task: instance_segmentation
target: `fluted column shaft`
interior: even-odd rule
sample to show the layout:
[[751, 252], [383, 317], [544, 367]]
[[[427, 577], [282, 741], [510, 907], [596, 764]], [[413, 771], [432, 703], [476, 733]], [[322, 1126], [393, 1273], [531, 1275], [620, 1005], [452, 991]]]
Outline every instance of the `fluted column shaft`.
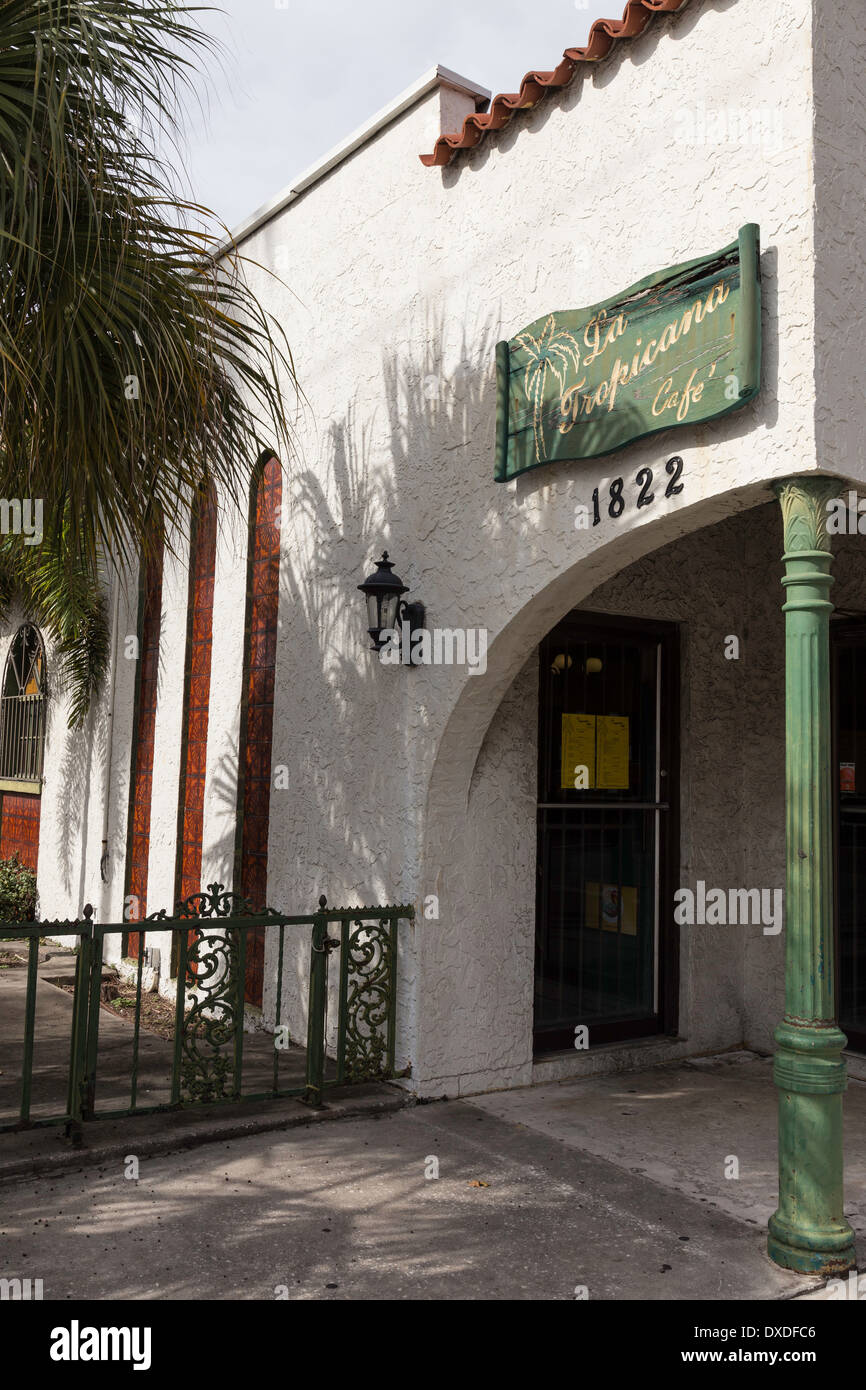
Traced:
[[823, 478], [795, 478], [776, 486], [784, 521], [786, 616], [786, 1016], [776, 1031], [775, 1081], [779, 1092], [779, 1206], [769, 1224], [769, 1254], [780, 1266], [800, 1271], [841, 1272], [854, 1264], [853, 1233], [843, 1214], [842, 1094], [847, 1084], [843, 1051], [847, 1040], [837, 1025], [833, 901], [833, 792], [831, 756], [829, 629], [832, 556], [826, 530], [826, 504], [840, 485]]

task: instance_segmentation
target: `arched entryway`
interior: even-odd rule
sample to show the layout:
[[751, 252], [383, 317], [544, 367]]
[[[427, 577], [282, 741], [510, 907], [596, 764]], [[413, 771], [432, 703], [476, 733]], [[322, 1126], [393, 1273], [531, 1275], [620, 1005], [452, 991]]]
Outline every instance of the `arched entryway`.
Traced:
[[[539, 1059], [533, 1040], [536, 995], [536, 939], [539, 817], [554, 797], [540, 787], [540, 648], [570, 614], [599, 614], [611, 630], [619, 619], [638, 636], [654, 623], [681, 630], [683, 707], [677, 714], [664, 694], [654, 711], [677, 728], [688, 757], [680, 783], [687, 854], [679, 855], [678, 873], [728, 884], [777, 886], [784, 869], [784, 676], [780, 593], [773, 565], [781, 544], [779, 512], [766, 487], [717, 497], [623, 533], [562, 573], [550, 575], [489, 643], [487, 673], [463, 681], [436, 754], [426, 802], [423, 887], [439, 897], [438, 931], [417, 933], [419, 973], [416, 1046], [422, 1087], [436, 1095], [456, 1074], [467, 1091], [530, 1083]], [[687, 1046], [670, 1038], [676, 1026], [676, 1009], [663, 1018], [662, 995], [680, 1003], [681, 1015], [706, 1047], [728, 1047], [742, 1039], [741, 1013], [755, 1028], [755, 1041], [769, 1047], [782, 1000], [767, 1009], [766, 972], [745, 974], [740, 936], [698, 933], [681, 940], [680, 969], [689, 972], [685, 989], [675, 980], [676, 955], [669, 952], [670, 976], [660, 952], [644, 971], [651, 1006], [642, 1015], [652, 1021], [658, 1040], [641, 1039], [641, 1047]], [[725, 636], [738, 632], [745, 642], [743, 598], [748, 592], [766, 641], [749, 649], [761, 681], [743, 680], [744, 662], [725, 660]], [[628, 788], [605, 788], [603, 801], [631, 798], [628, 815], [635, 824], [667, 815], [668, 795], [639, 796], [638, 775]], [[562, 713], [637, 718], [635, 709], [581, 707], [578, 701]], [[632, 855], [626, 886], [653, 895], [655, 887]], [[752, 838], [739, 833], [744, 786], [757, 831]], [[587, 869], [582, 894], [585, 913], [587, 884], [594, 884], [596, 901], [607, 883], [601, 864], [595, 877]], [[780, 937], [767, 937], [774, 960], [772, 979], [782, 988]], [[579, 1067], [581, 1059], [563, 1038], [560, 1067]], [[774, 876], [764, 885], [756, 862], [766, 849]], [[653, 756], [645, 764], [655, 775], [673, 768]], [[636, 1017], [612, 1019], [614, 1043], [617, 1028], [642, 1022]], [[747, 702], [745, 731], [734, 700]], [[615, 933], [598, 936], [608, 953]], [[633, 943], [621, 940], [621, 965]]]

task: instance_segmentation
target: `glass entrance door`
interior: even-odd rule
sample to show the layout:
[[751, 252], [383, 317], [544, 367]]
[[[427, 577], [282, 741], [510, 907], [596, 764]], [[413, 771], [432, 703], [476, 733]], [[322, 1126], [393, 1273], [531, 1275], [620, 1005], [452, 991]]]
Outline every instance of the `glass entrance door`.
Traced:
[[673, 892], [668, 868], [676, 833], [672, 801], [677, 782], [670, 732], [675, 726], [676, 631], [668, 625], [626, 622], [575, 612], [552, 632], [541, 646], [539, 752], [538, 878], [535, 993], [535, 1044], [537, 1052], [573, 1047], [577, 1026], [588, 1026], [590, 1044], [674, 1029], [676, 985], [671, 935]]
[[853, 1049], [866, 1052], [866, 620], [848, 621], [841, 619], [832, 624], [832, 655], [834, 727], [834, 766], [836, 805], [836, 904], [839, 1022]]

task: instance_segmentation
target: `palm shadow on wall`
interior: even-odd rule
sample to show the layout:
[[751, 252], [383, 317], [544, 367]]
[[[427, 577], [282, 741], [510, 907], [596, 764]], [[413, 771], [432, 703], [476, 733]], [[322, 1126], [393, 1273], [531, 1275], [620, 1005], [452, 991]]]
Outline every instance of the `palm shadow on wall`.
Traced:
[[[447, 547], [437, 546], [435, 534], [445, 512], [458, 524], [465, 506], [453, 488], [480, 438], [491, 477], [495, 387], [491, 328], [473, 340], [485, 344], [473, 361], [465, 335], [454, 368], [443, 369], [441, 324], [428, 322], [420, 354], [385, 351], [375, 398], [356, 396], [341, 414], [307, 433], [306, 448], [320, 450], [319, 466], [304, 466], [299, 452], [284, 469], [284, 512], [272, 767], [287, 785], [280, 791], [271, 778], [268, 904], [285, 913], [312, 913], [322, 892], [334, 906], [411, 901], [417, 881], [418, 799], [411, 788], [423, 758], [409, 724], [417, 724], [417, 673], [383, 667], [369, 648], [363, 597], [356, 589], [386, 547], [413, 596], [423, 596], [425, 571], [444, 563]], [[231, 753], [222, 760], [211, 791], [231, 821], [237, 798], [237, 769]], [[287, 996], [304, 1000], [307, 953], [300, 950], [288, 966]], [[434, 473], [432, 486], [420, 488], [414, 472]], [[454, 611], [446, 616], [454, 626], [462, 623], [456, 591]], [[382, 741], [383, 722], [391, 731]]]
[[[286, 790], [271, 785], [269, 904], [286, 913], [312, 912], [323, 891], [333, 906], [405, 901], [417, 891], [417, 864], [408, 862], [410, 843], [420, 852], [421, 814], [434, 747], [425, 744], [424, 725], [430, 699], [440, 708], [439, 681], [449, 682], [455, 703], [467, 676], [451, 667], [408, 671], [381, 665], [370, 649], [363, 598], [356, 588], [386, 548], [413, 599], [437, 589], [444, 612], [427, 611], [427, 627], [471, 626], [471, 575], [495, 547], [505, 545], [517, 557], [528, 534], [540, 529], [539, 511], [516, 506], [511, 491], [493, 482], [496, 399], [495, 353], [496, 329], [492, 318], [467, 328], [445, 357], [442, 316], [426, 320], [422, 349], [384, 352], [378, 398], [356, 397], [322, 434], [323, 467], [302, 467], [293, 459], [284, 470], [284, 514], [272, 764]], [[232, 819], [237, 797], [237, 768], [229, 753], [213, 781], [213, 794]], [[467, 499], [480, 498], [474, 545], [465, 546]], [[537, 470], [538, 484], [550, 480], [546, 469]], [[387, 757], [374, 757], [370, 749], [389, 749]]]
[[[412, 789], [426, 752], [419, 744], [427, 700], [422, 678], [453, 678], [454, 672], [410, 671], [382, 666], [369, 646], [363, 597], [356, 589], [386, 548], [412, 598], [425, 598], [425, 576], [447, 569], [451, 552], [439, 533], [453, 533], [465, 523], [466, 469], [478, 466], [478, 440], [491, 475], [495, 384], [492, 328], [462, 338], [457, 352], [444, 364], [442, 322], [427, 320], [421, 351], [384, 351], [378, 400], [357, 398], [327, 427], [325, 468], [289, 471], [292, 532], [309, 536], [313, 552], [304, 558], [289, 539], [283, 553], [282, 636], [273, 763], [287, 767], [288, 797], [296, 802], [286, 819], [287, 864], [271, 865], [289, 902], [314, 901], [321, 890], [346, 902], [404, 902], [416, 888], [416, 865], [406, 863], [406, 845], [418, 834], [418, 797]], [[284, 714], [295, 702], [284, 698], [282, 720], [278, 706], [289, 682], [308, 689], [300, 729]], [[464, 624], [457, 590], [451, 612], [439, 616], [451, 626]], [[280, 819], [279, 793], [274, 794], [271, 818]], [[373, 757], [370, 747], [390, 751]]]

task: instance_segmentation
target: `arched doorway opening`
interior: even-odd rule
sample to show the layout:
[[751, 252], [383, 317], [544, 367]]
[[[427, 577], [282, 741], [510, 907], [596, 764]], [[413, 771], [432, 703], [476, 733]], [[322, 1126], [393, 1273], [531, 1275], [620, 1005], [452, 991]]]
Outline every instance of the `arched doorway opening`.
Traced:
[[[628, 786], [600, 788], [602, 805], [593, 805], [591, 785], [563, 799], [586, 802], [580, 813], [550, 809], [563, 835], [568, 816], [583, 820], [587, 850], [580, 891], [568, 879], [575, 866], [574, 843], [552, 870], [552, 897], [564, 872], [573, 928], [583, 934], [584, 964], [591, 930], [603, 978], [585, 976], [578, 1022], [627, 1029], [596, 1041], [623, 1044], [654, 1029], [650, 1049], [727, 1046], [744, 1035], [764, 1047], [774, 1024], [756, 975], [744, 973], [740, 935], [679, 933], [681, 985], [661, 960], [636, 951], [631, 917], [654, 899], [654, 877], [670, 917], [676, 888], [706, 882], [775, 885], [784, 867], [784, 652], [768, 527], [780, 527], [777, 512], [764, 487], [710, 499], [617, 536], [565, 570], [540, 576], [534, 594], [524, 594], [489, 645], [487, 672], [462, 683], [438, 746], [426, 797], [423, 890], [437, 893], [441, 925], [437, 933], [417, 932], [416, 953], [424, 987], [418, 992], [416, 1050], [420, 1085], [433, 1095], [455, 1074], [467, 1090], [526, 1084], [550, 1067], [579, 1069], [584, 1059], [565, 1033], [548, 1054], [533, 1033], [540, 816], [562, 798], [562, 747], [543, 749], [539, 691], [544, 644], [566, 621], [588, 626], [593, 613], [604, 619], [605, 650], [583, 652], [625, 675], [638, 663], [638, 685], [623, 705], [617, 688], [596, 707], [587, 692], [558, 709], [560, 745], [563, 714], [630, 720]], [[672, 691], [653, 703], [679, 736], [681, 760], [678, 880], [665, 888], [653, 870], [654, 845], [642, 843], [653, 822], [667, 819], [671, 793], [643, 796], [673, 766], [631, 736], [652, 725], [653, 674], [638, 649], [657, 623], [681, 632], [680, 708], [675, 710]], [[633, 1008], [597, 1009], [598, 995], [618, 991], [629, 971], [628, 953], [635, 954], [643, 992]], [[732, 632], [749, 641], [759, 678], [741, 681], [746, 662], [726, 659], [726, 638]], [[632, 889], [616, 923], [603, 924], [605, 886]], [[614, 652], [616, 619], [628, 622], [631, 654]], [[664, 990], [683, 1014], [663, 1019]], [[756, 831], [747, 835], [741, 809], [745, 794]], [[560, 788], [540, 787], [546, 758], [548, 778], [559, 778]], [[614, 835], [614, 819], [629, 822], [629, 836]], [[692, 1043], [677, 1040], [684, 1023], [692, 1026]], [[559, 648], [549, 656], [568, 655], [577, 663], [581, 653]], [[773, 980], [782, 981], [774, 944]], [[648, 944], [654, 934], [651, 916], [645, 923]], [[575, 937], [565, 951], [581, 952]], [[444, 1031], [444, 1016], [458, 1021]], [[587, 892], [594, 898], [587, 920]]]

